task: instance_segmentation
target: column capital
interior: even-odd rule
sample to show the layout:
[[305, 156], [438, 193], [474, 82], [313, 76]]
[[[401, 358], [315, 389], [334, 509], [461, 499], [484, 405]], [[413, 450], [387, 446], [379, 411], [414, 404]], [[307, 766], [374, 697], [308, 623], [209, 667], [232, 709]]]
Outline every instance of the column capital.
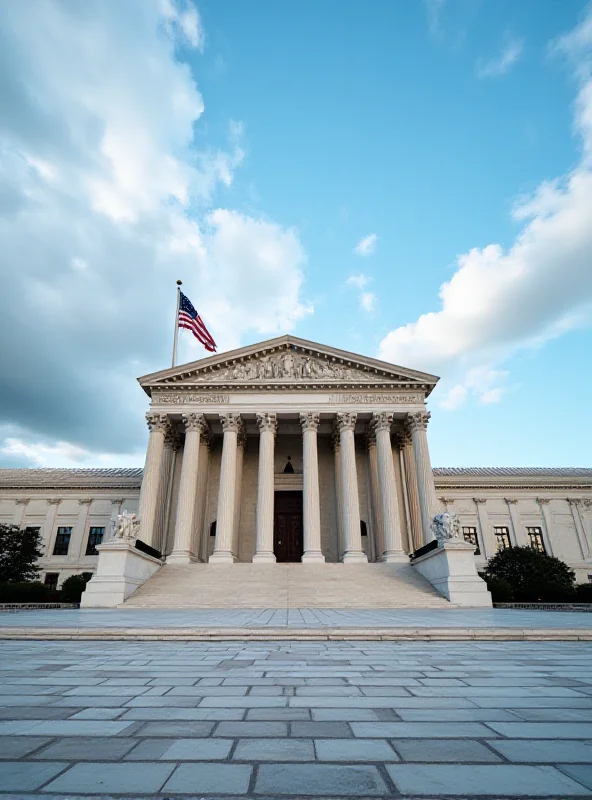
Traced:
[[550, 499], [552, 498], [538, 498], [537, 496], [536, 500], [539, 505], [546, 505], [550, 503]]
[[366, 434], [366, 441], [368, 449], [373, 448], [371, 447], [376, 447], [376, 431], [373, 426], [369, 425]]
[[92, 499], [80, 499], [79, 498], [78, 503], [80, 506], [86, 506], [84, 505], [90, 506], [92, 502]]
[[393, 442], [399, 450], [403, 450], [407, 444], [410, 439], [405, 431], [396, 431], [392, 437]]
[[504, 498], [506, 503], [510, 505], [511, 504], [516, 504], [518, 503], [518, 499], [514, 498]]
[[168, 415], [149, 412], [145, 416], [147, 423], [150, 432], [157, 431], [165, 433], [169, 425]]
[[27, 506], [30, 501], [30, 499], [28, 498], [19, 498], [15, 500], [15, 503], [18, 505], [23, 505]]
[[410, 432], [417, 430], [427, 430], [428, 423], [432, 414], [427, 411], [417, 411], [419, 412], [409, 413], [407, 416], [405, 423]]
[[320, 414], [315, 412], [304, 412], [300, 414], [300, 422], [303, 431], [308, 431], [310, 430], [317, 431], [320, 423]]
[[336, 425], [339, 431], [349, 430], [354, 431], [357, 419], [357, 412], [337, 412], [336, 417]]
[[386, 430], [390, 432], [393, 420], [393, 414], [389, 412], [384, 411], [382, 412], [375, 412], [372, 414], [372, 418], [369, 425], [377, 432], [378, 431]]
[[181, 438], [177, 430], [170, 425], [165, 432], [164, 442], [165, 448], [170, 448], [175, 451], [179, 450], [181, 446]]
[[454, 498], [442, 497], [438, 497], [439, 501], [445, 504], [445, 505], [454, 504], [455, 500]]
[[238, 447], [244, 450], [247, 444], [247, 437], [245, 428], [242, 422], [238, 430], [237, 443]]
[[198, 431], [202, 433], [208, 429], [207, 423], [203, 414], [193, 412], [185, 414], [182, 414], [182, 419], [186, 432], [193, 431]]
[[476, 504], [485, 504], [487, 501], [487, 499], [485, 498], [473, 498], [473, 502]]
[[123, 497], [119, 499], [111, 499], [110, 501], [112, 505], [115, 505], [120, 506], [124, 501]]
[[332, 448], [334, 453], [338, 453], [341, 445], [339, 431], [335, 425], [332, 431], [330, 440]]
[[233, 432], [238, 433], [241, 426], [242, 422], [241, 418], [239, 414], [229, 412], [229, 413], [218, 415], [221, 422], [224, 433], [229, 432]]
[[50, 505], [58, 505], [60, 504], [62, 499], [60, 498], [51, 498], [47, 500], [47, 503]]
[[277, 431], [277, 416], [275, 413], [263, 412], [258, 412], [256, 415], [257, 424], [260, 432], [271, 432], [275, 434]]

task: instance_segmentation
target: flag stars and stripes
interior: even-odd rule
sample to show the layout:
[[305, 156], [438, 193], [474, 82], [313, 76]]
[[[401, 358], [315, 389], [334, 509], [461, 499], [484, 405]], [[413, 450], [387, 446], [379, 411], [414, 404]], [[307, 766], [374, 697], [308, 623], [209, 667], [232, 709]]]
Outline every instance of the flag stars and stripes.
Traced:
[[178, 317], [178, 327], [189, 330], [209, 352], [216, 352], [216, 344], [196, 310], [187, 296], [180, 291], [180, 297]]

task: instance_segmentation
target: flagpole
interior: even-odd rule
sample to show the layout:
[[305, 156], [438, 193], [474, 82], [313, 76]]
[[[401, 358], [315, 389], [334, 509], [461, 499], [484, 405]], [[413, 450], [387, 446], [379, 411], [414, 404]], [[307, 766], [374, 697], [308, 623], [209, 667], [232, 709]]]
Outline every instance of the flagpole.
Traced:
[[172, 358], [172, 367], [176, 367], [177, 349], [178, 335], [179, 327], [178, 322], [180, 303], [180, 288], [182, 284], [182, 280], [177, 280], [177, 291], [176, 304], [175, 321], [174, 336]]

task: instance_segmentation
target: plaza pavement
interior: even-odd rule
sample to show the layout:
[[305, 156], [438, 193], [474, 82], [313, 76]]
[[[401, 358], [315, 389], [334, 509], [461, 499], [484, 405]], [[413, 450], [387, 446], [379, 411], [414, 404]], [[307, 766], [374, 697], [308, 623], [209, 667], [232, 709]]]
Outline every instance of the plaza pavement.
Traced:
[[21, 641], [0, 641], [0, 798], [167, 797], [274, 799], [294, 797], [363, 798], [592, 797], [592, 643], [583, 642], [354, 642], [245, 642]]

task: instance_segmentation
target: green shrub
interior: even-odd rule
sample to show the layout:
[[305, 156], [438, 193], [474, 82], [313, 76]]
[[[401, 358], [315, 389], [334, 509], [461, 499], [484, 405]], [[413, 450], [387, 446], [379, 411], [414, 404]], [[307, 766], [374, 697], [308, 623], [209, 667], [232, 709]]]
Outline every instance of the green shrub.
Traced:
[[511, 603], [514, 599], [514, 594], [511, 585], [505, 580], [501, 578], [490, 577], [486, 579], [487, 587], [492, 596], [492, 601], [495, 603]]
[[0, 602], [5, 603], [32, 603], [51, 602], [50, 598], [53, 594], [50, 589], [40, 582], [4, 582], [0, 583]]
[[42, 556], [41, 543], [41, 536], [38, 530], [30, 529], [23, 530], [14, 525], [0, 524], [0, 582], [33, 582], [37, 578], [39, 571], [37, 564], [38, 559]]
[[[65, 603], [79, 603], [81, 598], [81, 594], [85, 591], [87, 580], [83, 575], [72, 575], [63, 582], [61, 589], [61, 600]], [[87, 575], [92, 575], [92, 573], [84, 573]]]
[[528, 547], [516, 547], [498, 551], [489, 562], [486, 571], [487, 579], [495, 578], [507, 581], [512, 588], [515, 602], [568, 602], [574, 599], [574, 584], [575, 574], [566, 564], [559, 559], [540, 552]]
[[592, 603], [592, 583], [583, 583], [581, 584], [577, 584], [575, 588], [575, 602], [582, 603]]

